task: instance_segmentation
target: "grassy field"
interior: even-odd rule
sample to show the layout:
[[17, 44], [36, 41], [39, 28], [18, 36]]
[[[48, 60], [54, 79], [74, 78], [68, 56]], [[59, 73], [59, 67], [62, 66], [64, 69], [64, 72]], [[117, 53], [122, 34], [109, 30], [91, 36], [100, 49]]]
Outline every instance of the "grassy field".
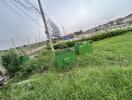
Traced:
[[[78, 56], [76, 64], [72, 65], [69, 66], [71, 70], [67, 69], [68, 70], [62, 72], [51, 69], [46, 76], [43, 76], [43, 74], [36, 74], [31, 77], [28, 83], [23, 84], [19, 85], [13, 84], [1, 89], [0, 92], [0, 100], [131, 100], [132, 96], [132, 61], [132, 33], [129, 32], [129, 33], [118, 36], [111, 38], [99, 41], [94, 43], [93, 46], [94, 52], [90, 55], [82, 56]], [[47, 64], [47, 66], [51, 66], [54, 67], [53, 64], [53, 59], [52, 55], [46, 55], [46, 57], [44, 52], [41, 56], [41, 57], [45, 58], [45, 57], [49, 59], [52, 58], [52, 60], [46, 60], [48, 59], [43, 60], [43, 64]]]

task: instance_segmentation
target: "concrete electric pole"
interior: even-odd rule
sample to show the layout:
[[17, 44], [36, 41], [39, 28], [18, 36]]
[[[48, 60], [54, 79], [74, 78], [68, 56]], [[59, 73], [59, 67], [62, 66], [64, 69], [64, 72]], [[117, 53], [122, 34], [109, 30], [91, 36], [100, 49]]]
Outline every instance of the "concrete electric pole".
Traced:
[[11, 41], [13, 45], [14, 49], [16, 49], [16, 48], [13, 38], [11, 38]]
[[38, 2], [41, 14], [45, 28], [45, 32], [47, 35], [47, 39], [48, 37], [50, 47], [53, 52], [55, 52], [52, 41], [51, 34], [50, 36], [49, 32], [46, 20], [45, 15], [45, 14], [42, 7], [41, 2], [42, 1], [38, 0]]
[[16, 52], [18, 53], [17, 49], [14, 42], [13, 38], [11, 38], [11, 41]]

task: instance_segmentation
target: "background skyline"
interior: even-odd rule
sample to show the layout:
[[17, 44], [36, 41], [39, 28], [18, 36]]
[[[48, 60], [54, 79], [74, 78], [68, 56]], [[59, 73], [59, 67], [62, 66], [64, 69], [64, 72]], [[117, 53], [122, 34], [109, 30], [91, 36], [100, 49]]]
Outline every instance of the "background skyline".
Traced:
[[[64, 26], [65, 29], [67, 33], [70, 33], [81, 30], [87, 30], [98, 25], [102, 24], [120, 17], [123, 17], [127, 15], [132, 12], [132, 1], [130, 0], [41, 0], [43, 5], [44, 10], [48, 16], [60, 26]], [[28, 39], [30, 40], [30, 44], [37, 41], [41, 41], [46, 39], [46, 35], [44, 33], [44, 29], [41, 28], [38, 24], [42, 25], [43, 26], [42, 20], [40, 16], [32, 11], [27, 11], [25, 10], [27, 14], [29, 14], [32, 18], [32, 19], [27, 17], [23, 12], [12, 4], [10, 0], [0, 0], [0, 49], [7, 49], [13, 47], [12, 42], [11, 44], [11, 39], [12, 37], [14, 41], [16, 46], [18, 46], [23, 45], [28, 43]], [[38, 5], [36, 0], [29, 0], [36, 6]], [[14, 11], [14, 10], [18, 12], [22, 16], [18, 16]]]

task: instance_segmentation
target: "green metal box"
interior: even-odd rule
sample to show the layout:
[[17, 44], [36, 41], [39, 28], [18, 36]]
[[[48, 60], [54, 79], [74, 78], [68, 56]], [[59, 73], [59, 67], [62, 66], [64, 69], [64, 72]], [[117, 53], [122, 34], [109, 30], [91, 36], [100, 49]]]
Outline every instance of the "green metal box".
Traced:
[[23, 64], [29, 60], [29, 56], [25, 55], [23, 56], [19, 56], [19, 58], [18, 59], [20, 64]]
[[55, 53], [55, 63], [58, 68], [63, 68], [68, 65], [74, 62], [75, 62], [76, 58], [75, 50], [71, 49], [63, 49], [65, 50], [60, 50]]
[[81, 55], [89, 53], [92, 53], [93, 49], [92, 51], [92, 41], [85, 41], [81, 42], [75, 43], [75, 50], [76, 54]]

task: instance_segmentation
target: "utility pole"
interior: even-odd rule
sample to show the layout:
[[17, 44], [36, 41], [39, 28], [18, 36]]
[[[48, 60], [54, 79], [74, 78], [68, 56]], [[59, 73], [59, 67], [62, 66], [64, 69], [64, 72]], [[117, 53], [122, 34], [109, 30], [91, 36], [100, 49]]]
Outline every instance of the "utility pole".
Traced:
[[61, 26], [63, 31], [63, 34], [66, 35], [66, 32], [64, 26]]
[[51, 36], [50, 36], [47, 24], [45, 16], [45, 14], [42, 7], [41, 2], [42, 1], [38, 0], [38, 2], [41, 14], [43, 21], [43, 22], [45, 26], [45, 32], [47, 35], [47, 39], [48, 37], [50, 47], [53, 52], [55, 52], [53, 45]]
[[37, 38], [35, 38], [36, 44], [38, 43]]
[[11, 38], [11, 41], [15, 50], [17, 51], [13, 38]]
[[27, 40], [29, 46], [30, 44], [29, 38], [28, 37]]
[[16, 49], [13, 38], [11, 38], [11, 41], [13, 45], [14, 49]]
[[11, 38], [11, 41], [16, 52], [18, 53], [18, 52], [15, 45], [13, 38]]
[[31, 49], [31, 55], [32, 53], [32, 49], [30, 45], [31, 45], [28, 37], [27, 39], [29, 50]]

